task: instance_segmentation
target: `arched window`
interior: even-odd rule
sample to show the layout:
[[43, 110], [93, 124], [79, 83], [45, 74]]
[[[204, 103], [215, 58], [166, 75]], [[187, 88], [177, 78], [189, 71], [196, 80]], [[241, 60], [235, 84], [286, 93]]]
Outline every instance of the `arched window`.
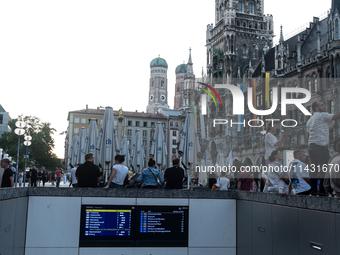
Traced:
[[249, 6], [249, 12], [250, 14], [254, 14], [255, 12], [255, 8], [254, 1], [250, 1]]
[[162, 79], [161, 83], [161, 87], [164, 87], [164, 81]]
[[244, 2], [245, 1], [241, 0], [239, 2], [239, 12], [244, 12]]
[[339, 39], [339, 21], [337, 18], [335, 21], [335, 39]]
[[256, 59], [256, 48], [257, 47], [253, 46], [253, 50], [252, 55], [253, 53], [253, 59]]
[[312, 85], [313, 83], [313, 88], [312, 89], [314, 93], [315, 91], [315, 94], [318, 90], [318, 83], [317, 74], [314, 73], [313, 76], [313, 80]]
[[154, 87], [154, 81], [152, 81], [151, 86], [152, 87]]
[[247, 46], [244, 44], [242, 48], [242, 56], [246, 57], [247, 50]]

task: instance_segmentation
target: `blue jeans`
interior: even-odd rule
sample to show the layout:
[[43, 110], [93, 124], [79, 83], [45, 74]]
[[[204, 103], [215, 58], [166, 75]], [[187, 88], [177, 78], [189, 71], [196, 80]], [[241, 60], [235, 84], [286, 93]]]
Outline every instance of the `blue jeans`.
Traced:
[[[109, 188], [123, 188], [123, 185], [119, 185], [112, 182], [111, 182], [109, 186]], [[106, 182], [104, 186], [108, 185], [107, 184]]]
[[56, 187], [59, 187], [61, 179], [62, 178], [56, 178]]
[[[324, 177], [325, 173], [322, 171], [323, 167], [323, 165], [327, 165], [330, 158], [330, 154], [329, 152], [328, 145], [326, 146], [313, 145], [309, 145], [308, 148], [309, 155], [311, 160], [312, 167], [309, 169], [315, 169], [314, 173], [311, 170], [309, 174], [310, 176], [311, 193], [315, 193], [319, 192], [321, 193], [325, 193], [325, 190], [323, 185]], [[319, 189], [318, 191], [317, 184], [317, 183], [320, 178], [320, 184]]]

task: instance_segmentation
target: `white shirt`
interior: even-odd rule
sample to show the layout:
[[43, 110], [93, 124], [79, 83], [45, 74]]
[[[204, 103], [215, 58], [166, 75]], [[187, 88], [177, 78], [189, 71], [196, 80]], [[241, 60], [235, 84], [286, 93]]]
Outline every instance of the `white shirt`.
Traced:
[[277, 139], [272, 133], [268, 132], [265, 137], [265, 150], [266, 148], [265, 155], [265, 159], [268, 159], [272, 152], [273, 151], [278, 148], [276, 147], [278, 146], [274, 146], [277, 141], [278, 141]]
[[280, 189], [280, 186], [283, 186], [283, 192], [286, 193], [288, 192], [288, 185], [283, 181], [282, 177], [283, 177], [285, 173], [281, 167], [283, 165], [279, 162], [275, 161], [271, 163], [271, 165], [273, 168], [269, 171], [268, 172], [268, 177], [267, 182], [268, 188], [268, 192], [273, 193], [279, 193]]
[[116, 173], [114, 177], [113, 178], [112, 182], [119, 185], [123, 185], [124, 184], [124, 180], [126, 176], [128, 173], [128, 168], [126, 166], [119, 164], [117, 164], [112, 167], [115, 169], [116, 169]]
[[[289, 167], [290, 175], [290, 179], [296, 178], [298, 179], [298, 183], [295, 185], [296, 193], [301, 193], [307, 191], [311, 189], [311, 186], [302, 178], [309, 178], [309, 174], [305, 164], [298, 159], [294, 159], [290, 164]], [[294, 163], [294, 167], [293, 165]]]
[[75, 167], [71, 169], [71, 176], [72, 184], [77, 184], [76, 173], [77, 168]]
[[220, 190], [228, 190], [228, 189], [230, 186], [230, 181], [229, 179], [225, 177], [226, 178], [221, 177], [223, 178], [218, 178], [217, 181], [216, 185], [219, 189]]
[[328, 123], [332, 122], [332, 117], [335, 115], [324, 112], [315, 112], [311, 118], [307, 121], [307, 132], [309, 133], [309, 137], [308, 144], [309, 144], [313, 143], [321, 146], [325, 146], [328, 145], [329, 141], [329, 128]]

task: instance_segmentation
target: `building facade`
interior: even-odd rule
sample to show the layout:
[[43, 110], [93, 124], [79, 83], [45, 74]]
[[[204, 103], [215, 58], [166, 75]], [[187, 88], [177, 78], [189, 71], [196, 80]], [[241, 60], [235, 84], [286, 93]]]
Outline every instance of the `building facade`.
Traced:
[[11, 132], [11, 129], [8, 124], [11, 119], [9, 113], [5, 111], [5, 110], [0, 104], [0, 138], [2, 134], [6, 132]]
[[[119, 111], [114, 109], [114, 115], [116, 128], [119, 141], [121, 141], [123, 136], [127, 136], [129, 145], [131, 146], [137, 130], [140, 130], [143, 137], [143, 142], [145, 150], [145, 166], [149, 157], [153, 138], [156, 128], [158, 122], [162, 123], [165, 139], [172, 142], [167, 142], [168, 146], [168, 164], [170, 165], [173, 156], [177, 155], [173, 148], [172, 144], [175, 136], [176, 138], [176, 144], [179, 140], [179, 128], [181, 124], [180, 120], [176, 119], [179, 111], [164, 110], [160, 110], [155, 113], [149, 113], [134, 111], [136, 112], [123, 111], [123, 116], [119, 119]], [[80, 129], [83, 127], [88, 131], [90, 120], [93, 118], [97, 120], [97, 127], [99, 132], [101, 127], [105, 109], [100, 108], [94, 109], [89, 109], [87, 106], [86, 109], [78, 110], [69, 112], [68, 117], [68, 123], [67, 136], [65, 142], [65, 159], [68, 160], [67, 155], [72, 142], [73, 134], [79, 134]], [[68, 166], [69, 162], [68, 161], [64, 163]], [[176, 131], [176, 135], [174, 136], [174, 131]], [[121, 123], [121, 129], [119, 126]]]

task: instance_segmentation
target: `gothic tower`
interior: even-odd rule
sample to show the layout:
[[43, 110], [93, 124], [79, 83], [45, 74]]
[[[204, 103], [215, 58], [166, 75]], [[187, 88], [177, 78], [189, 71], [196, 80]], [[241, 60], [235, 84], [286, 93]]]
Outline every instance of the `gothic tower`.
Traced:
[[264, 1], [248, 0], [215, 0], [215, 27], [212, 23], [207, 26], [206, 40], [207, 50], [207, 72], [211, 78], [219, 78], [226, 82], [227, 79], [239, 76], [244, 77], [248, 77], [249, 63], [253, 66], [257, 66], [263, 55], [272, 44], [272, 40], [274, 35], [273, 26], [273, 19], [272, 15], [263, 15], [264, 6]]
[[176, 75], [175, 93], [174, 102], [174, 109], [176, 110], [180, 110], [183, 105], [182, 94], [184, 87], [184, 77], [187, 72], [187, 65], [184, 63], [176, 67], [175, 71]]
[[168, 66], [166, 61], [162, 58], [159, 57], [152, 60], [150, 64], [151, 72], [150, 82], [149, 87], [149, 97], [147, 109], [147, 113], [156, 113], [157, 110], [161, 108], [164, 109], [169, 109], [167, 98], [167, 72]]
[[185, 109], [190, 107], [191, 106], [193, 102], [190, 102], [190, 96], [193, 96], [194, 93], [192, 93], [195, 88], [195, 76], [193, 72], [193, 65], [191, 55], [191, 47], [189, 50], [189, 59], [187, 65], [187, 71], [185, 75], [184, 76], [184, 88], [182, 92], [182, 109]]

